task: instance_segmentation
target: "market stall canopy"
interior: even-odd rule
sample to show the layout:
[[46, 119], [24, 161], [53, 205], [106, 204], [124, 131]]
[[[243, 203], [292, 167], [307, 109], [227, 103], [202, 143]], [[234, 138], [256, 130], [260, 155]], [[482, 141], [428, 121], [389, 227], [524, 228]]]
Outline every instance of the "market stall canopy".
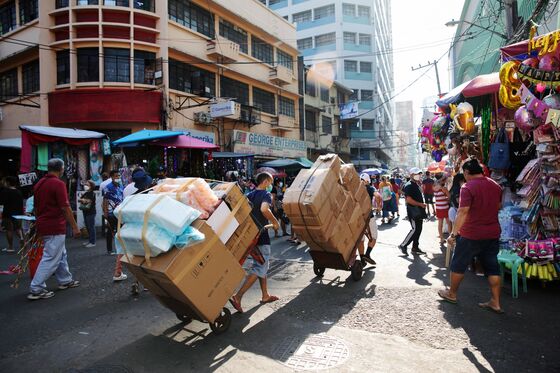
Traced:
[[226, 152], [216, 152], [212, 154], [213, 158], [239, 158], [254, 157], [254, 154], [248, 153], [244, 153]]
[[311, 168], [313, 166], [313, 162], [308, 159], [304, 157], [299, 157], [295, 159], [306, 167], [304, 168]]
[[164, 139], [178, 136], [183, 135], [183, 132], [175, 131], [151, 130], [147, 130], [146, 129], [136, 132], [117, 140], [113, 142], [113, 145], [123, 145], [142, 142], [146, 142], [160, 139]]
[[6, 148], [21, 149], [22, 145], [22, 143], [21, 138], [8, 138], [4, 139], [0, 139], [0, 148]]
[[370, 169], [366, 169], [362, 171], [361, 172], [361, 173], [365, 173], [369, 175], [370, 176], [374, 176], [379, 175], [383, 173], [383, 170], [376, 168], [368, 168]]
[[179, 135], [181, 136], [154, 141], [153, 145], [163, 146], [168, 147], [183, 148], [198, 149], [219, 150], [219, 146], [185, 135]]
[[456, 87], [449, 92], [437, 101], [436, 104], [440, 107], [445, 107], [451, 104], [462, 102], [466, 98], [476, 97], [496, 93], [499, 91], [500, 86], [499, 73], [495, 71], [495, 73], [479, 75], [479, 76]]
[[536, 56], [538, 54], [538, 50], [534, 50], [530, 55], [528, 52], [528, 48], [529, 40], [525, 40], [520, 42], [502, 47], [500, 50], [502, 55], [502, 61], [517, 60], [523, 60], [532, 57]]
[[62, 138], [71, 139], [102, 139], [107, 137], [105, 134], [98, 132], [86, 130], [82, 130], [73, 128], [53, 127], [47, 126], [38, 126], [22, 125], [19, 126], [20, 130], [39, 135]]
[[279, 159], [265, 162], [260, 165], [262, 167], [267, 167], [292, 170], [305, 168], [309, 168], [313, 165], [310, 161], [306, 162], [299, 161], [295, 159]]

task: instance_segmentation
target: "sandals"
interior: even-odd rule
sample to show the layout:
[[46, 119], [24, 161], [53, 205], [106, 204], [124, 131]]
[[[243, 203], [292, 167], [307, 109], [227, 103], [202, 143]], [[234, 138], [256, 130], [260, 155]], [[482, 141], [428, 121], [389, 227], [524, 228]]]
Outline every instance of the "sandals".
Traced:
[[279, 300], [280, 299], [276, 296], [268, 296], [270, 297], [266, 300], [261, 300], [260, 303], [261, 305], [274, 302]]
[[486, 303], [480, 303], [477, 305], [481, 308], [497, 314], [504, 314], [504, 311], [500, 308], [501, 309], [496, 309], [491, 306], [490, 305], [487, 301]]
[[237, 312], [242, 313], [243, 313], [243, 310], [239, 302], [233, 297], [232, 296], [229, 300], [230, 303], [234, 308]]
[[449, 297], [447, 290], [440, 290], [439, 289], [438, 294], [442, 299], [442, 300], [452, 304], [457, 304], [457, 300]]

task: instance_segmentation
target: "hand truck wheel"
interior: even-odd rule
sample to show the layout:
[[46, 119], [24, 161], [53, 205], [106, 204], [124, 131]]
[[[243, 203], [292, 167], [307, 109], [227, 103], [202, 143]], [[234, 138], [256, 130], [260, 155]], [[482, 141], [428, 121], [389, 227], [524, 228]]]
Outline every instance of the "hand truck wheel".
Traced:
[[220, 334], [226, 331], [229, 327], [231, 323], [231, 313], [229, 309], [224, 307], [221, 312], [217, 319], [213, 322], [209, 322], [211, 330], [216, 334]]
[[354, 281], [358, 281], [362, 278], [363, 272], [363, 266], [361, 261], [360, 260], [356, 260], [352, 266], [351, 269], [351, 274], [352, 278]]
[[176, 317], [182, 322], [185, 324], [190, 324], [188, 323], [192, 322], [193, 318], [190, 316], [178, 313], [176, 313]]
[[323, 277], [323, 276], [325, 272], [325, 267], [318, 266], [317, 264], [314, 264], [313, 268], [314, 274], [318, 277]]

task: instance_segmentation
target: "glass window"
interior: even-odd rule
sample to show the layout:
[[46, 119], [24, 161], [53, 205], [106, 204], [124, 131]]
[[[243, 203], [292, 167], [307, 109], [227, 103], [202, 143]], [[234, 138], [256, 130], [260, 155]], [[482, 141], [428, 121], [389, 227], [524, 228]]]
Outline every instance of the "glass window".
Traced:
[[356, 17], [356, 8], [354, 4], [349, 4], [343, 3], [343, 15]]
[[269, 6], [272, 6], [277, 4], [285, 0], [269, 0]]
[[318, 20], [319, 19], [324, 18], [335, 15], [335, 7], [334, 3], [329, 5], [317, 8], [314, 9], [314, 20]]
[[358, 70], [357, 65], [357, 61], [345, 60], [344, 61], [344, 70], [348, 72], [357, 72]]
[[351, 44], [356, 44], [356, 33], [350, 32], [344, 32], [343, 36], [344, 40], [344, 43]]
[[77, 0], [77, 5], [99, 5], [99, 0]]
[[293, 57], [289, 54], [279, 49], [277, 49], [277, 61], [278, 65], [284, 66], [290, 70], [293, 70]]
[[328, 87], [321, 85], [320, 86], [320, 97], [321, 101], [328, 102], [329, 102], [329, 87]]
[[286, 20], [289, 20], [289, 16], [287, 15], [286, 15], [282, 17]]
[[371, 62], [367, 62], [361, 61], [360, 64], [360, 72], [365, 73], [371, 73], [372, 71], [372, 64]]
[[350, 95], [349, 97], [349, 101], [357, 101], [358, 99], [359, 89], [353, 89], [353, 91]]
[[70, 59], [69, 50], [57, 51], [57, 85], [64, 84], [70, 84]]
[[169, 80], [170, 88], [173, 89], [194, 94], [201, 97], [215, 97], [215, 75], [216, 74], [170, 58], [169, 65]]
[[370, 46], [371, 44], [371, 35], [369, 34], [359, 34], [359, 45], [366, 45]]
[[57, 9], [62, 8], [68, 7], [69, 5], [69, 0], [56, 0], [55, 6]]
[[0, 73], [0, 100], [7, 100], [18, 96], [18, 91], [17, 67], [6, 72]]
[[305, 113], [305, 128], [308, 130], [313, 131], [315, 132], [317, 128], [316, 121], [316, 114], [315, 112], [310, 110], [306, 110]]
[[269, 44], [258, 38], [252, 35], [251, 42], [252, 48], [251, 55], [256, 58], [264, 62], [271, 64], [273, 63], [273, 47]]
[[298, 50], [302, 50], [309, 49], [313, 48], [313, 42], [312, 37], [310, 37], [306, 38], [297, 40], [297, 46]]
[[219, 34], [227, 39], [236, 43], [240, 46], [240, 51], [244, 53], [248, 53], [248, 35], [246, 31], [236, 26], [231, 23], [224, 20], [220, 20], [219, 27]]
[[134, 79], [135, 83], [154, 85], [155, 83], [156, 53], [144, 51], [134, 50]]
[[194, 4], [188, 0], [169, 0], [168, 7], [169, 19], [193, 30], [214, 39], [215, 33], [214, 28], [213, 15], [209, 11]]
[[13, 30], [17, 27], [15, 1], [11, 1], [1, 6], [0, 7], [0, 35], [5, 34]]
[[38, 0], [20, 0], [19, 3], [20, 20], [20, 24], [23, 25], [34, 20], [38, 18]]
[[317, 93], [316, 83], [307, 76], [307, 78], [305, 84], [305, 94], [310, 95], [308, 96], [316, 97]]
[[362, 130], [374, 130], [374, 120], [372, 119], [362, 119], [361, 122], [362, 126]]
[[129, 0], [105, 0], [104, 3], [104, 5], [109, 6], [116, 6], [129, 7]]
[[358, 16], [361, 17], [365, 17], [369, 18], [370, 16], [370, 7], [366, 6], [363, 6], [359, 5], [358, 8]]
[[40, 89], [40, 80], [39, 63], [38, 59], [23, 65], [22, 72], [23, 94], [27, 94], [39, 91]]
[[220, 93], [222, 97], [227, 97], [233, 99], [240, 104], [249, 105], [249, 86], [236, 80], [221, 76], [220, 83], [221, 89]]
[[136, 0], [138, 1], [133, 1], [134, 8], [152, 12], [155, 12], [155, 0]]
[[292, 21], [294, 23], [301, 23], [308, 22], [312, 20], [312, 11], [310, 10], [302, 12], [293, 14]]
[[315, 41], [316, 47], [331, 45], [336, 43], [336, 34], [337, 33], [334, 32], [330, 33], [319, 35], [315, 37]]
[[130, 49], [110, 48], [104, 48], [104, 82], [130, 82]]
[[77, 51], [77, 60], [78, 82], [95, 82], [99, 81], [99, 52], [98, 48], [79, 48]]
[[361, 101], [373, 101], [373, 90], [361, 90]]
[[337, 104], [341, 104], [346, 102], [345, 98], [345, 94], [341, 90], [337, 90]]
[[275, 97], [274, 93], [269, 92], [255, 87], [253, 87], [253, 106], [259, 109], [264, 112], [271, 114], [276, 114], [275, 101]]
[[328, 134], [332, 134], [332, 119], [329, 117], [325, 116], [321, 116], [322, 128], [322, 133]]
[[284, 115], [291, 117], [295, 117], [295, 101], [285, 97], [279, 96], [278, 101], [278, 110], [279, 114]]

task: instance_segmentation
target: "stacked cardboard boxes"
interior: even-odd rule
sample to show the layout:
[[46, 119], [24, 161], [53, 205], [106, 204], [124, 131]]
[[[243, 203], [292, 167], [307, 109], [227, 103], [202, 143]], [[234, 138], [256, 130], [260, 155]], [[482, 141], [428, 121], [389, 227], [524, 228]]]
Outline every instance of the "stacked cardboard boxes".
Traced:
[[371, 201], [365, 187], [361, 185], [358, 174], [352, 165], [342, 165], [339, 157], [333, 153], [319, 157], [310, 170], [302, 170], [285, 194], [283, 202], [284, 209], [292, 224], [294, 232], [309, 245], [310, 250], [341, 254], [347, 261], [362, 236], [371, 212]]

